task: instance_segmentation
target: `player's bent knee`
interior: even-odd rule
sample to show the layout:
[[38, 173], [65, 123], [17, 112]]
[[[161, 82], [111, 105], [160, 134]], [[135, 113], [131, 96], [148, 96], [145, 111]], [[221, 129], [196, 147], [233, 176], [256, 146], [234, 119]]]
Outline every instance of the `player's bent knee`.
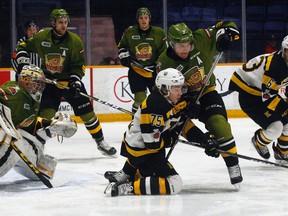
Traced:
[[274, 121], [276, 122], [272, 122], [267, 128], [263, 130], [263, 134], [267, 139], [274, 140], [281, 136], [281, 135], [283, 131], [283, 125], [281, 121]]
[[171, 194], [171, 195], [179, 193], [182, 189], [182, 185], [183, 185], [181, 177], [178, 175], [174, 175], [167, 177], [167, 180], [169, 183]]

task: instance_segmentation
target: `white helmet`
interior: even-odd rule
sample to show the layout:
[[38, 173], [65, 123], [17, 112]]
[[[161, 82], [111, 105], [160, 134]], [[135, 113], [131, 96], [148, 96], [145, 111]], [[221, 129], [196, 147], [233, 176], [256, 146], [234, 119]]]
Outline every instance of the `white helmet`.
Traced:
[[18, 80], [19, 86], [24, 88], [31, 96], [35, 101], [40, 102], [42, 95], [42, 93], [45, 87], [45, 77], [43, 71], [38, 67], [34, 65], [25, 65], [19, 75]]
[[281, 45], [282, 57], [284, 54], [285, 49], [288, 49], [288, 35], [285, 37], [284, 38]]
[[155, 82], [157, 88], [163, 93], [163, 89], [166, 92], [171, 90], [171, 86], [179, 85], [183, 85], [185, 81], [185, 79], [181, 72], [173, 68], [168, 68], [166, 69], [161, 71], [157, 74]]

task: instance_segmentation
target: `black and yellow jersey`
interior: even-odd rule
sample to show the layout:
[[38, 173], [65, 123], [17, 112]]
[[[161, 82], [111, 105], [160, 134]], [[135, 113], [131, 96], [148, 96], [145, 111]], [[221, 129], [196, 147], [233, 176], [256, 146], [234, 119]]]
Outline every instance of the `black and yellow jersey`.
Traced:
[[182, 127], [183, 119], [181, 119], [181, 110], [186, 106], [186, 102], [181, 102], [174, 106], [165, 99], [164, 96], [159, 93], [152, 93], [146, 98], [138, 109], [134, 116], [133, 120], [130, 124], [128, 129], [124, 135], [122, 146], [121, 154], [124, 156], [140, 157], [149, 154], [157, 153], [165, 148], [164, 143], [164, 138], [162, 136], [166, 130], [179, 130], [180, 133]]
[[288, 105], [282, 98], [279, 94], [279, 88], [288, 86], [288, 68], [286, 63], [282, 56], [282, 52], [278, 51], [271, 54], [265, 54], [254, 57], [236, 71], [233, 73], [228, 90], [237, 91], [240, 93], [245, 93], [261, 97], [263, 102], [267, 105], [267, 108], [273, 111], [277, 111], [281, 113], [288, 109]]

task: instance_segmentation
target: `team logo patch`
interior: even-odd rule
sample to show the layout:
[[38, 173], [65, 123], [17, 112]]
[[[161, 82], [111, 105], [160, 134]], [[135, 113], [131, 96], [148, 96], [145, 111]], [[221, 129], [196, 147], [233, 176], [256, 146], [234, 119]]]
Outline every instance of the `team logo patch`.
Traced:
[[12, 93], [10, 94], [14, 95], [21, 89], [17, 86], [15, 87], [8, 87], [8, 90]]
[[[63, 70], [63, 66], [65, 59], [65, 58], [60, 55], [62, 54], [56, 53], [50, 53], [46, 55], [45, 56], [45, 63], [47, 70], [54, 74], [55, 73], [61, 73]], [[62, 51], [65, 52], [65, 51], [66, 50]]]
[[[185, 82], [187, 86], [191, 89], [196, 90], [200, 90], [200, 89], [205, 82], [205, 78], [204, 69], [203, 67], [200, 68], [197, 66], [190, 69], [190, 70], [185, 73], [185, 77], [187, 77]], [[209, 85], [209, 83], [206, 84]]]
[[148, 60], [152, 58], [152, 48], [149, 43], [143, 43], [139, 44], [139, 45], [135, 47], [136, 51], [136, 59], [139, 60], [144, 61]]

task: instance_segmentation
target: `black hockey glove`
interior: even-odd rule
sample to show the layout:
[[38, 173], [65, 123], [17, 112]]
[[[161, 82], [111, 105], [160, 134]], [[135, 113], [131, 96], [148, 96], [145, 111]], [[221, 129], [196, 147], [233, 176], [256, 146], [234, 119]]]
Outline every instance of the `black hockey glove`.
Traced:
[[205, 140], [203, 144], [203, 145], [205, 148], [205, 153], [209, 156], [213, 157], [218, 158], [220, 154], [219, 153], [217, 149], [218, 145], [218, 143], [214, 136], [210, 133], [208, 132], [204, 134], [205, 138]]
[[131, 61], [132, 61], [130, 54], [128, 50], [124, 48], [120, 48], [118, 52], [118, 54], [120, 61], [121, 65], [126, 66], [124, 67], [129, 67], [130, 69], [131, 65]]
[[236, 28], [230, 27], [221, 27], [223, 28], [219, 28], [216, 33], [216, 47], [219, 52], [226, 52], [230, 50], [232, 46], [233, 41], [238, 40], [239, 40], [239, 32]]
[[177, 132], [175, 131], [170, 131], [168, 130], [164, 132], [161, 135], [161, 136], [164, 141], [165, 148], [168, 148], [172, 146], [178, 142], [179, 136]]
[[75, 77], [71, 77], [69, 80], [68, 86], [70, 89], [69, 88], [70, 92], [70, 95], [75, 98], [78, 98], [80, 95], [82, 84], [80, 80], [81, 79], [79, 79]]
[[183, 109], [182, 114], [188, 118], [191, 119], [197, 119], [199, 117], [201, 110], [201, 106], [199, 102], [195, 103], [188, 103], [186, 107]]

